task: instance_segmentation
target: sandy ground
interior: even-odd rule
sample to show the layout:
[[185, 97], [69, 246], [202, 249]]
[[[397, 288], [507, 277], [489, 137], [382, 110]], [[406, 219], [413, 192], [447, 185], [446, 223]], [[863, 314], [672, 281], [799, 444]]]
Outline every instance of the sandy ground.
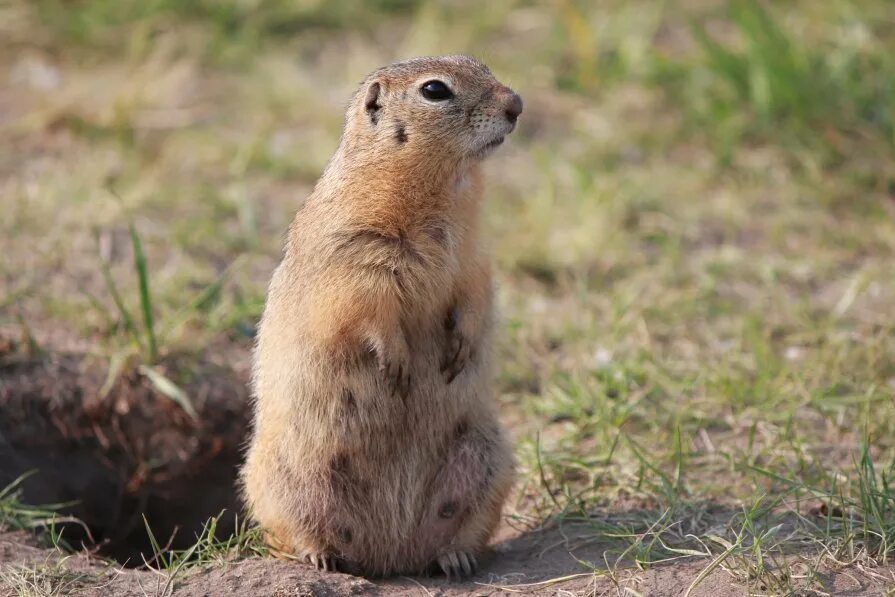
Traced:
[[[709, 560], [680, 561], [643, 570], [632, 568], [619, 569], [614, 578], [607, 577], [605, 568], [589, 574], [574, 558], [599, 562], [604, 545], [592, 544], [570, 553], [564, 546], [564, 538], [575, 533], [574, 527], [521, 534], [496, 544], [494, 552], [476, 576], [464, 582], [451, 582], [442, 577], [404, 577], [372, 581], [343, 574], [319, 572], [299, 564], [274, 560], [251, 559], [183, 573], [169, 586], [167, 578], [151, 571], [120, 569], [88, 555], [65, 556], [51, 549], [40, 548], [34, 538], [24, 533], [0, 533], [0, 575], [20, 566], [51, 566], [65, 558], [62, 566], [73, 573], [87, 573], [80, 581], [72, 581], [68, 589], [72, 594], [136, 596], [172, 594], [190, 596], [245, 595], [299, 596], [368, 594], [391, 595], [484, 595], [509, 594], [580, 595], [683, 595], [709, 564]], [[893, 570], [852, 570], [821, 573], [817, 579], [824, 589], [797, 593], [803, 595], [882, 595], [893, 586]], [[707, 575], [688, 595], [716, 597], [776, 594], [770, 587], [740, 585], [720, 566]]]

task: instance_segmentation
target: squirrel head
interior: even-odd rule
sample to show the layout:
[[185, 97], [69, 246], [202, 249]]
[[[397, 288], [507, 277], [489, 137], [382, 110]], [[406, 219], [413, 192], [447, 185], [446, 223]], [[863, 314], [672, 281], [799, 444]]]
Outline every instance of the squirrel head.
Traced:
[[503, 142], [506, 135], [513, 131], [522, 109], [522, 98], [511, 89], [499, 82], [485, 65], [468, 56], [450, 56], [417, 58], [383, 67], [369, 75], [355, 95], [348, 111], [343, 139], [350, 140], [349, 153], [359, 157], [391, 159], [401, 155], [425, 165], [440, 161], [451, 163], [480, 161]]

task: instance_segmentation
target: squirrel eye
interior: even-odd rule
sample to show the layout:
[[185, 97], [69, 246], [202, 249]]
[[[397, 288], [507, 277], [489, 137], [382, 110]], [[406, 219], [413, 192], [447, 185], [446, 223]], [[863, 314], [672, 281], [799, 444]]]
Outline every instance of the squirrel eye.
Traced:
[[452, 98], [454, 95], [450, 89], [444, 82], [437, 80], [431, 80], [423, 84], [421, 88], [421, 93], [425, 99], [436, 101], [443, 101]]

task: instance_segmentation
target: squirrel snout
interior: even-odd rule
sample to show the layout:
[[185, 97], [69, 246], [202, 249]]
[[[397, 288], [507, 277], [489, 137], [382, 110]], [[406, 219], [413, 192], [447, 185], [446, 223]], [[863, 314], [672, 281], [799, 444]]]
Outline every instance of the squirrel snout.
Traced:
[[511, 90], [507, 90], [508, 94], [505, 110], [506, 117], [510, 123], [515, 124], [519, 116], [523, 110], [523, 105], [522, 98], [517, 94]]

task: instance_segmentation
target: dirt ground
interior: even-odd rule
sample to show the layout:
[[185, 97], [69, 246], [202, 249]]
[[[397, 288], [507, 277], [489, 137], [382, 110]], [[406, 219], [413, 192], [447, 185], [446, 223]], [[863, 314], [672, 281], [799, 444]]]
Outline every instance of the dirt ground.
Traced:
[[[319, 572], [298, 564], [271, 559], [251, 559], [187, 573], [169, 588], [166, 578], [150, 571], [117, 568], [85, 555], [65, 556], [52, 550], [38, 547], [34, 539], [23, 533], [0, 533], [0, 572], [22, 565], [52, 566], [64, 558], [64, 568], [72, 573], [71, 592], [89, 596], [118, 595], [124, 597], [166, 594], [173, 587], [173, 594], [192, 597], [226, 595], [270, 595], [280, 597], [375, 594], [396, 596], [530, 594], [561, 595], [683, 595], [706, 566], [706, 561], [679, 561], [672, 565], [658, 565], [646, 570], [624, 569], [614, 578], [584, 572], [574, 558], [599, 560], [602, 545], [590, 545], [570, 553], [565, 547], [567, 537], [575, 528], [554, 529], [525, 533], [497, 542], [493, 553], [476, 576], [465, 582], [451, 582], [442, 577], [405, 577], [372, 581], [343, 574]], [[892, 579], [891, 572], [878, 570], [825, 573], [820, 579], [829, 594], [856, 596], [882, 595]], [[723, 570], [717, 567], [689, 595], [696, 597], [732, 597], [751, 593]], [[819, 595], [823, 593], [811, 592], [804, 595]], [[513, 534], [505, 527], [504, 534]]]

